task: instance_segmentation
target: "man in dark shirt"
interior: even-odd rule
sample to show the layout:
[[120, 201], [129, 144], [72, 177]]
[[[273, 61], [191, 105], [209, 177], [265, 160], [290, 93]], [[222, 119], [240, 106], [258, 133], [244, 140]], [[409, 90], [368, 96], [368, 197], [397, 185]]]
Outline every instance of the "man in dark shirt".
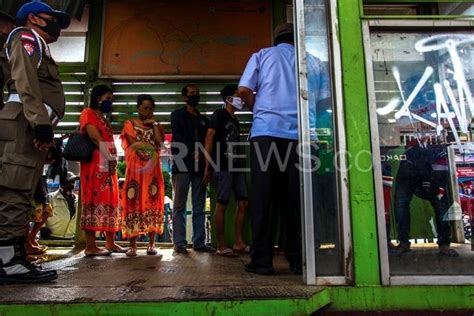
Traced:
[[210, 252], [214, 250], [205, 244], [205, 215], [204, 211], [206, 195], [206, 186], [203, 182], [203, 178], [205, 163], [201, 148], [203, 147], [204, 141], [206, 136], [209, 120], [197, 110], [200, 98], [200, 92], [198, 87], [194, 84], [188, 84], [182, 90], [182, 95], [186, 104], [184, 108], [174, 111], [171, 115], [171, 125], [173, 137], [172, 142], [173, 165], [172, 170], [172, 178], [174, 195], [173, 202], [173, 242], [176, 253], [187, 253], [186, 226], [186, 204], [190, 183], [192, 188], [192, 211], [193, 233], [192, 241], [194, 250], [200, 252]]
[[[214, 171], [214, 179], [216, 184], [217, 194], [217, 200], [215, 220], [217, 235], [217, 254], [225, 256], [235, 256], [235, 252], [246, 252], [247, 246], [243, 239], [243, 227], [246, 211], [248, 204], [248, 199], [244, 172], [239, 172], [244, 167], [245, 157], [241, 152], [240, 135], [240, 131], [239, 122], [235, 116], [235, 111], [243, 109], [243, 104], [241, 100], [237, 95], [238, 91], [238, 87], [235, 83], [227, 86], [221, 91], [221, 95], [225, 103], [224, 108], [216, 110], [213, 114], [211, 118], [206, 138], [205, 146], [208, 157], [212, 157], [212, 161], [206, 158], [206, 166], [204, 180], [206, 184], [210, 181], [212, 171]], [[235, 233], [233, 249], [227, 248], [224, 239], [225, 214], [232, 190], [238, 205], [238, 209], [235, 216]]]

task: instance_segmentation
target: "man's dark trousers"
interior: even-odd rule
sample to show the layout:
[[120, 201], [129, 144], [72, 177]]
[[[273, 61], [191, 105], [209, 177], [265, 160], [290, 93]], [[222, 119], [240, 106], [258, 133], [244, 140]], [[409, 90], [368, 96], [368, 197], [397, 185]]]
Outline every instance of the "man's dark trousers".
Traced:
[[[291, 267], [301, 267], [302, 261], [301, 221], [300, 200], [300, 182], [299, 159], [297, 153], [298, 142], [294, 140], [265, 136], [251, 138], [251, 180], [252, 186], [250, 194], [251, 208], [252, 236], [251, 259], [253, 264], [259, 268], [273, 268], [274, 238], [279, 216], [283, 216], [286, 227], [285, 256]], [[282, 163], [279, 164], [278, 155]], [[276, 210], [280, 210], [281, 214], [278, 214]]]

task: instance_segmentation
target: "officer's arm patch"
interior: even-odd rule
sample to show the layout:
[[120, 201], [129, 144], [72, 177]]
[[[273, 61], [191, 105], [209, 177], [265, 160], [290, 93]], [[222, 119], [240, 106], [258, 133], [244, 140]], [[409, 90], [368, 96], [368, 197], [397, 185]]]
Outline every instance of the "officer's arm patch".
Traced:
[[35, 53], [35, 48], [33, 44], [29, 43], [24, 43], [23, 46], [25, 50], [30, 57]]
[[21, 42], [23, 47], [27, 53], [30, 57], [35, 53], [37, 44], [35, 38], [31, 33], [23, 32], [21, 35]]

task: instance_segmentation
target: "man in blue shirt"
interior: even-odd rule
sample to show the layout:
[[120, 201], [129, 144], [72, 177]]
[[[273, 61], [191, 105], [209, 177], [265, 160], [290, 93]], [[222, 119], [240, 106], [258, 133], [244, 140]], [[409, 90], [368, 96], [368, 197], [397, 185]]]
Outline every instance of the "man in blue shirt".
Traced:
[[286, 232], [285, 256], [293, 273], [302, 274], [302, 256], [300, 203], [299, 158], [297, 154], [298, 141], [297, 92], [293, 23], [278, 26], [275, 30], [274, 47], [265, 48], [251, 56], [239, 83], [239, 93], [243, 101], [253, 112], [253, 125], [251, 131], [251, 173], [252, 193], [250, 198], [253, 242], [251, 249], [251, 262], [245, 266], [245, 271], [264, 275], [274, 274], [273, 263], [274, 232], [278, 219], [275, 210], [280, 209], [283, 213]]

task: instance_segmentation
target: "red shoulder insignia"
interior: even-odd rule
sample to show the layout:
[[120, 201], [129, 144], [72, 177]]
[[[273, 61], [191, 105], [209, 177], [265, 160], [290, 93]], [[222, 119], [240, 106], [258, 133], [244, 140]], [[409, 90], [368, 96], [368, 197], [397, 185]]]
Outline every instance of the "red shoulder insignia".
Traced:
[[27, 43], [23, 42], [22, 44], [25, 50], [30, 57], [35, 53], [35, 45], [31, 43]]

